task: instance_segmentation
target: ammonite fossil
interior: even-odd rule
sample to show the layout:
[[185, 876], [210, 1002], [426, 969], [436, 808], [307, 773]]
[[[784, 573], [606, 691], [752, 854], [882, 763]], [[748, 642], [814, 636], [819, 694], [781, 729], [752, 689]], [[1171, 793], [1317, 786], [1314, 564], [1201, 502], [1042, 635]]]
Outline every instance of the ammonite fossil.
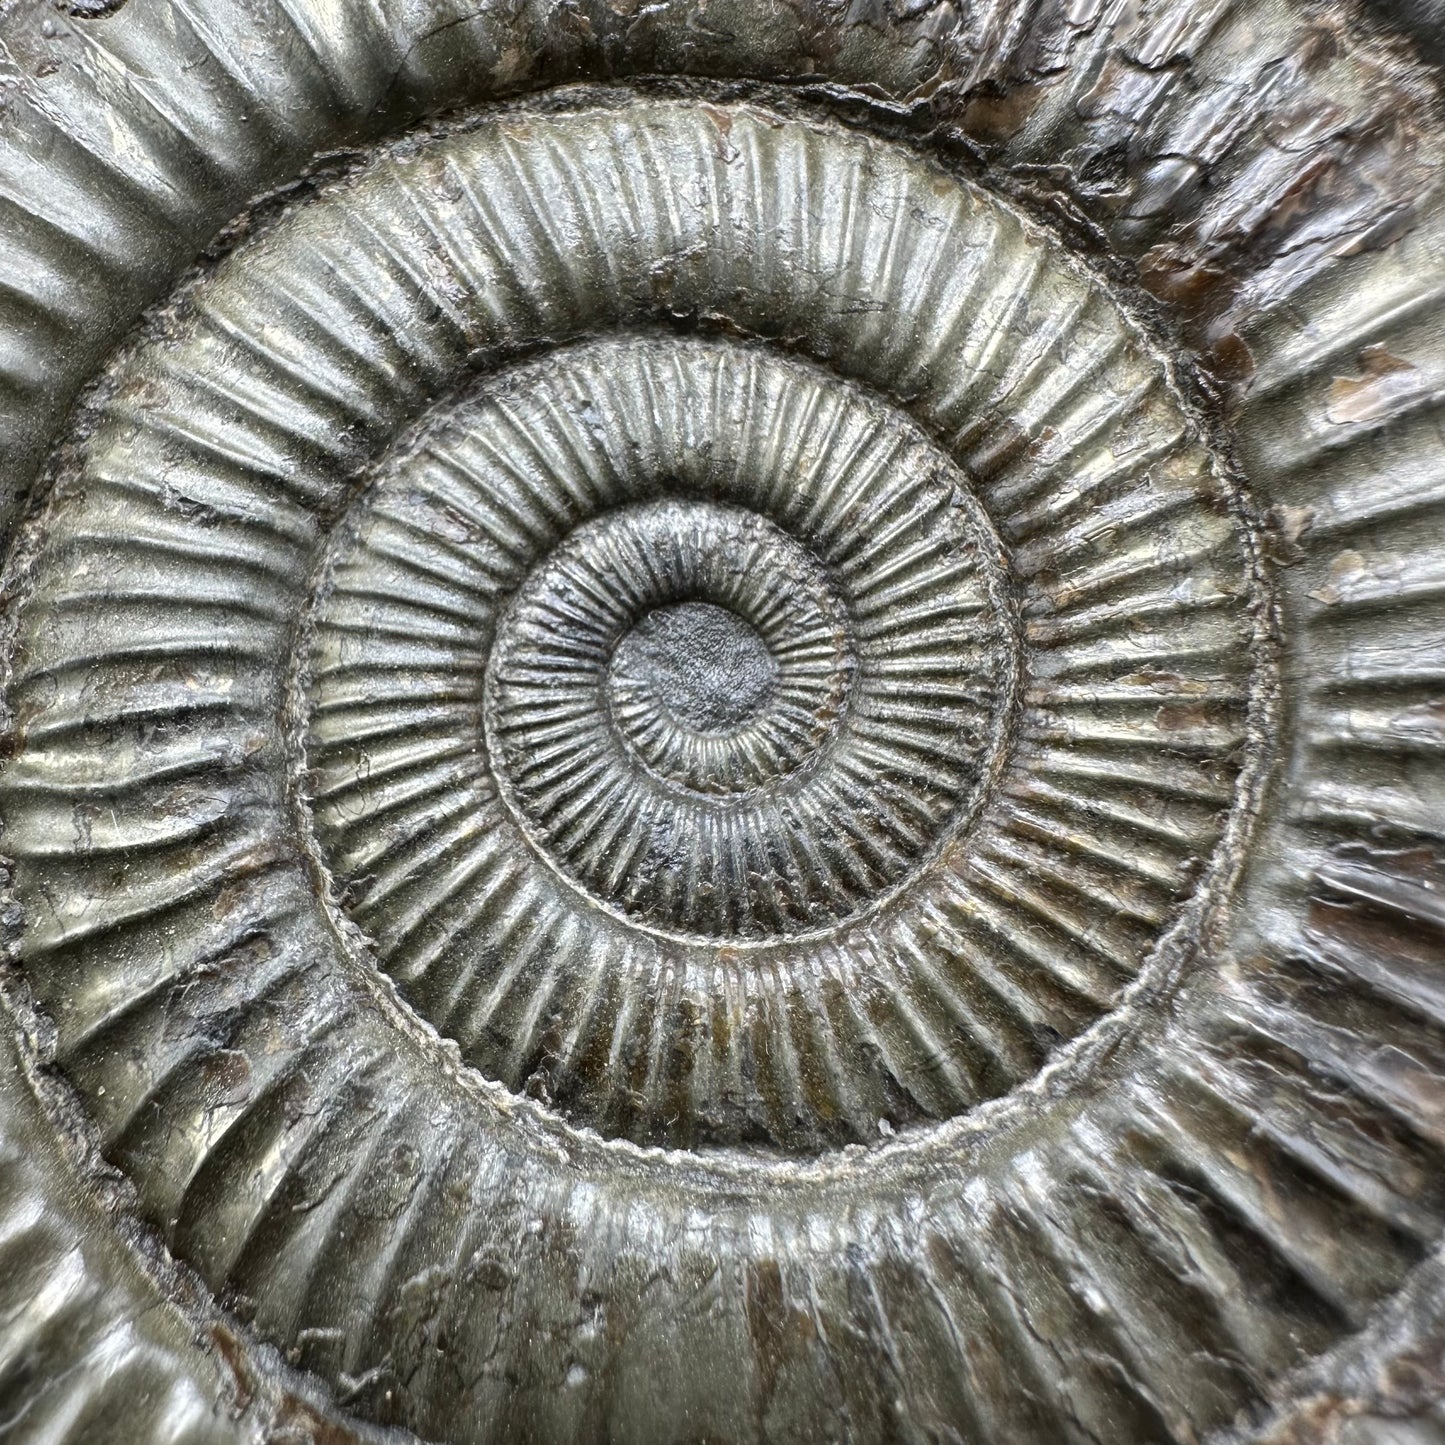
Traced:
[[23, 0], [0, 9], [0, 432], [5, 461], [5, 1077], [0, 1092], [0, 1434], [23, 1441], [967, 1442], [971, 1445], [1218, 1445], [1445, 1441], [1445, 443], [1445, 110], [1424, 47], [1349, 0], [857, 0], [526, 0], [149, 0], [66, 6]]

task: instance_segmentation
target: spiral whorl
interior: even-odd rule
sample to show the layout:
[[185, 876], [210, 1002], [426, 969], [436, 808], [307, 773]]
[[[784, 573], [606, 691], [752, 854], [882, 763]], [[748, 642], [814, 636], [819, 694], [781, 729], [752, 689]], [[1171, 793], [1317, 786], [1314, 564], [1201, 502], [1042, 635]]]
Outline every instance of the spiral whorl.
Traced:
[[[11, 547], [5, 591], [8, 746], [1, 782], [11, 963], [0, 983], [19, 1068], [0, 1088], [0, 1164], [42, 1140], [54, 1161], [0, 1179], [0, 1258], [81, 1282], [137, 1385], [130, 1417], [95, 1371], [53, 1440], [160, 1439], [172, 1380], [174, 1438], [350, 1439], [390, 1425], [433, 1441], [793, 1440], [1224, 1445], [1334, 1379], [1359, 1381], [1427, 1309], [1445, 1206], [1438, 1092], [1445, 1050], [1431, 951], [1438, 934], [1437, 572], [1438, 208], [1385, 65], [1363, 40], [1305, 34], [1278, 4], [902, 16], [736, 4], [452, 12], [290, 1], [206, 7], [132, 0], [74, 39], [76, 103], [0, 109], [0, 236], [19, 260], [0, 280], [0, 429], [20, 478], [51, 458]], [[69, 1305], [38, 1289], [15, 1339], [60, 1338]], [[237, 1382], [235, 1416], [204, 1416], [218, 1360]], [[82, 1218], [114, 1233], [59, 1265]]]

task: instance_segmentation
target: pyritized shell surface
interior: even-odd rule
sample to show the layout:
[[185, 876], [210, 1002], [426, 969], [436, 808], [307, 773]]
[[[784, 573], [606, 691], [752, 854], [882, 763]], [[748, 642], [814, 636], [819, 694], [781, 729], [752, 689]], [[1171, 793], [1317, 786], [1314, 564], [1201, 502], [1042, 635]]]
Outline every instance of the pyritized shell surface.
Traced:
[[0, 442], [28, 508], [8, 554], [4, 813], [14, 1066], [0, 1082], [0, 1420], [34, 1440], [657, 1440], [1282, 1445], [1391, 1411], [1427, 1431], [1444, 1323], [1439, 717], [1440, 162], [1421, 72], [1351, 19], [1281, 4], [843, 9], [778, 4], [471, 7], [133, 0], [93, 21], [10, 8], [0, 130]]
[[[549, 1101], [575, 1121], [645, 1142], [755, 1142], [809, 1150], [952, 1114], [1008, 1088], [1103, 1010], [1138, 969], [1207, 861], [1229, 807], [1251, 670], [1247, 566], [1220, 483], [1152, 361], [1107, 329], [1095, 362], [1113, 391], [1054, 402], [1055, 456], [992, 472], [984, 497], [1026, 478], [1030, 522], [1003, 519], [1031, 560], [1016, 564], [971, 482], [992, 432], [950, 457], [894, 406], [805, 364], [734, 343], [633, 338], [569, 348], [447, 408], [402, 447], [335, 532], [312, 635], [308, 693], [311, 814], [348, 906], [409, 1001], [486, 1074]], [[1093, 562], [1077, 528], [1079, 485], [1092, 459], [1092, 498], [1112, 502], [1117, 550]], [[1083, 555], [1067, 601], [1025, 581]], [[998, 351], [976, 315], [957, 329], [977, 353]], [[1066, 819], [1094, 821], [1094, 837], [1056, 836]], [[651, 128], [691, 123], [681, 108], [648, 117]], [[728, 131], [746, 144], [755, 117], [738, 111]], [[722, 618], [746, 629], [720, 658]], [[991, 283], [955, 276], [970, 303]], [[565, 135], [596, 120], [540, 121]], [[862, 271], [875, 295], [900, 283]], [[1009, 253], [977, 263], [1010, 274]], [[784, 129], [771, 146], [814, 140]]]

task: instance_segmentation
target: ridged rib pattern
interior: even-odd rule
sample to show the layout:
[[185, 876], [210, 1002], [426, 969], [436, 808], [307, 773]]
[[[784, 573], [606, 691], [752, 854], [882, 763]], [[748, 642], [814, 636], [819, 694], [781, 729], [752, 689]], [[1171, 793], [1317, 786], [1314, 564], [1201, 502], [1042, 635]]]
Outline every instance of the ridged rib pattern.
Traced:
[[[1338, 21], [1276, 5], [997, 4], [832, 29], [805, 11], [549, 10], [310, 4], [132, 4], [48, 77], [39, 41], [0, 138], [6, 268], [0, 283], [0, 425], [22, 483], [105, 348], [231, 213], [311, 155], [455, 102], [602, 68], [860, 79], [902, 102], [925, 86], [941, 121], [998, 173], [1044, 183], [1139, 272], [1222, 390], [1257, 513], [1222, 479], [1159, 362], [1098, 283], [1006, 207], [887, 144], [731, 107], [643, 106], [572, 118], [528, 114], [409, 144], [235, 254], [116, 376], [81, 477], [61, 485], [19, 552], [14, 736], [3, 801], [24, 916], [23, 970], [55, 1025], [58, 1058], [168, 1246], [353, 1410], [442, 1439], [589, 1440], [667, 1418], [721, 1438], [1192, 1441], [1254, 1428], [1273, 1400], [1362, 1378], [1336, 1353], [1412, 1299], [1440, 1233], [1445, 1025], [1433, 976], [1439, 953], [1438, 157], [1410, 78]], [[413, 504], [431, 536], [386, 535], [389, 478], [439, 475], [435, 456], [391, 453], [398, 432], [514, 347], [679, 323], [782, 343], [786, 375], [814, 374], [946, 457], [995, 542], [1017, 679], [1005, 746], [968, 753], [988, 802], [960, 828], [966, 877], [904, 934], [892, 954], [838, 928], [795, 993], [784, 969], [721, 961], [695, 987], [768, 1044], [732, 1035], [684, 1090], [668, 1045], [688, 999], [689, 971], [659, 962], [646, 996], [677, 1001], [642, 1020], [608, 986], [654, 967], [655, 931], [617, 917], [620, 948], [561, 1034], [551, 1026], [569, 934], [528, 962], [537, 915], [518, 876], [462, 874], [488, 731], [458, 729], [486, 706], [487, 616], [474, 603], [518, 558], [482, 562], [483, 506]], [[489, 961], [485, 1043], [467, 980], [396, 968], [400, 1003], [341, 919], [348, 912], [390, 960], [383, 894], [346, 850], [411, 809], [436, 825], [405, 864], [442, 939], [466, 896], [515, 970]], [[326, 674], [342, 731], [326, 740], [315, 654], [307, 719], [286, 679], [297, 623], [320, 576], [313, 641], [345, 651], [324, 607], [378, 619], [345, 663], [363, 676], [427, 673], [428, 697], [379, 695], [372, 724], [388, 764], [364, 794], [393, 810], [353, 826], [326, 788], [355, 786], [363, 708]], [[643, 766], [730, 789], [793, 755], [693, 745], [650, 709], [654, 662], [639, 652], [609, 674]], [[526, 389], [558, 374], [547, 361], [480, 391], [510, 476], [572, 476]], [[913, 1122], [902, 1140], [793, 1168], [733, 1151], [647, 1152], [560, 1126], [561, 1111], [631, 1139], [742, 1141], [804, 1154]], [[635, 1044], [620, 1105], [568, 1095], [547, 1068], [615, 1080], [622, 1056], [580, 1043], [595, 1018]], [[1260, 557], [1274, 574], [1282, 687], [1249, 714], [1267, 624]], [[290, 822], [301, 791], [335, 870], [340, 913], [319, 906], [317, 868]], [[85, 1439], [116, 1396], [97, 1391], [49, 1419], [49, 1439]], [[761, 365], [755, 345], [651, 338], [626, 345]], [[541, 559], [566, 543], [524, 514], [505, 528]], [[348, 593], [343, 553], [401, 585]], [[400, 870], [404, 842], [378, 830], [379, 859]], [[411, 720], [412, 753], [387, 735], [395, 711]], [[1215, 909], [1249, 846], [1236, 907]], [[1030, 1084], [1060, 1039], [1081, 1042]], [[698, 1099], [755, 1101], [705, 1117]], [[292, 777], [304, 734], [316, 775]], [[177, 1439], [211, 1429], [184, 1408]]]

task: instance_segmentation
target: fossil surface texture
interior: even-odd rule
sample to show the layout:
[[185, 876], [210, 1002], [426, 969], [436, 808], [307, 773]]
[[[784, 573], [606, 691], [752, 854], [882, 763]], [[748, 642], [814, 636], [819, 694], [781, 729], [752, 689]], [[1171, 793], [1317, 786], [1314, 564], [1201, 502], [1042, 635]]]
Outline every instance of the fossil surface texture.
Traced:
[[60, 1445], [1445, 1445], [1445, 89], [1445, 20], [1433, 5], [1295, 0], [0, 0], [0, 1440]]

